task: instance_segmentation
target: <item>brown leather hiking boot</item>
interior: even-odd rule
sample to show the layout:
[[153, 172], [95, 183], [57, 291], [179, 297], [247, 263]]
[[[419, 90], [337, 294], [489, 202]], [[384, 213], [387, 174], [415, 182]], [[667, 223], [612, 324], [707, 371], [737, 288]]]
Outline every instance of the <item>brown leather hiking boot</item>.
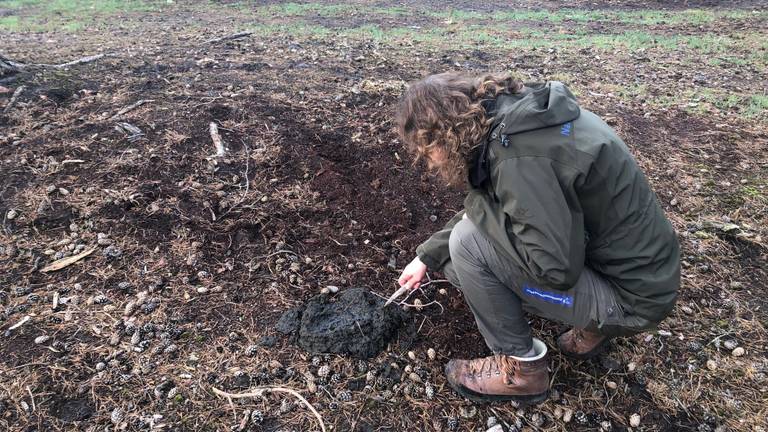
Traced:
[[589, 359], [599, 354], [608, 343], [610, 339], [606, 336], [585, 330], [585, 329], [574, 328], [561, 335], [558, 339], [558, 344], [561, 352], [571, 357], [583, 360]]
[[522, 358], [504, 355], [497, 355], [471, 360], [450, 360], [446, 366], [445, 371], [449, 383], [459, 394], [476, 403], [499, 401], [508, 401], [512, 400], [525, 404], [532, 404], [544, 401], [547, 397], [549, 382], [549, 377], [547, 367], [547, 348], [543, 342], [534, 338], [534, 348], [536, 355], [530, 358]]

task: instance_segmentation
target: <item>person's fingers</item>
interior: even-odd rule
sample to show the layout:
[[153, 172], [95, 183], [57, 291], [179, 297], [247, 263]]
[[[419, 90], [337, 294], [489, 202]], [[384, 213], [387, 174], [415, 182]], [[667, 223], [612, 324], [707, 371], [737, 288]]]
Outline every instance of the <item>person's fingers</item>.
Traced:
[[404, 286], [405, 288], [406, 286], [409, 290], [414, 289], [414, 285], [419, 283], [419, 282], [416, 278], [412, 277], [411, 277]]
[[421, 284], [422, 283], [418, 282], [413, 285], [412, 290], [414, 290], [418, 289]]
[[404, 273], [398, 278], [398, 283], [401, 287], [408, 279], [408, 275]]

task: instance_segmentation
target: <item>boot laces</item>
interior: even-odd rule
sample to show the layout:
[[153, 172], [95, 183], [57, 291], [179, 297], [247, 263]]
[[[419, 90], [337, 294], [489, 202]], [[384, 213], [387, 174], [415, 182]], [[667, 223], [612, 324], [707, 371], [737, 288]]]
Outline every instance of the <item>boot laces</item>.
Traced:
[[495, 354], [495, 355], [470, 361], [469, 365], [471, 374], [476, 377], [480, 378], [484, 377], [490, 377], [495, 374], [498, 375], [503, 373], [505, 377], [512, 374], [516, 367], [515, 362], [508, 356], [500, 354]]

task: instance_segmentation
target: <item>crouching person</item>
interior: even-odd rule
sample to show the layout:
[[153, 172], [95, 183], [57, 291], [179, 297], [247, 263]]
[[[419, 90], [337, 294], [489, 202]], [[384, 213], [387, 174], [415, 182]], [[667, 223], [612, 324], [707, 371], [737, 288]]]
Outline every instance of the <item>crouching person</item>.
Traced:
[[532, 404], [547, 398], [549, 379], [546, 344], [533, 336], [524, 312], [573, 326], [557, 340], [561, 353], [579, 359], [595, 357], [612, 337], [633, 335], [655, 327], [673, 309], [680, 281], [679, 243], [645, 177], [622, 140], [596, 115], [580, 107], [572, 94], [562, 83], [523, 84], [505, 75], [470, 76], [454, 73], [435, 74], [408, 86], [397, 112], [399, 136], [417, 160], [423, 159], [450, 184], [469, 186], [463, 210], [417, 249], [417, 255], [400, 276], [399, 285], [417, 288], [428, 270], [443, 271], [453, 284], [460, 288], [493, 355], [486, 358], [450, 361], [446, 367], [447, 380], [456, 391], [474, 401], [515, 400]]

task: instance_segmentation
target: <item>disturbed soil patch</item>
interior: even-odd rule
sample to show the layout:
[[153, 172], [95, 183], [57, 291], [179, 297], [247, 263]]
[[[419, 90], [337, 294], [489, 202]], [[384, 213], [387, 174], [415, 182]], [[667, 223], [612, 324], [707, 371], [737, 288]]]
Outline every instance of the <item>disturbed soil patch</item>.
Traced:
[[315, 354], [331, 353], [344, 354], [363, 359], [374, 357], [381, 352], [396, 335], [398, 330], [408, 317], [395, 303], [384, 308], [384, 301], [362, 288], [353, 288], [344, 291], [335, 298], [322, 295], [311, 298], [303, 307], [287, 311], [280, 320], [278, 330], [284, 332], [298, 331], [297, 339], [298, 345], [310, 353]]

